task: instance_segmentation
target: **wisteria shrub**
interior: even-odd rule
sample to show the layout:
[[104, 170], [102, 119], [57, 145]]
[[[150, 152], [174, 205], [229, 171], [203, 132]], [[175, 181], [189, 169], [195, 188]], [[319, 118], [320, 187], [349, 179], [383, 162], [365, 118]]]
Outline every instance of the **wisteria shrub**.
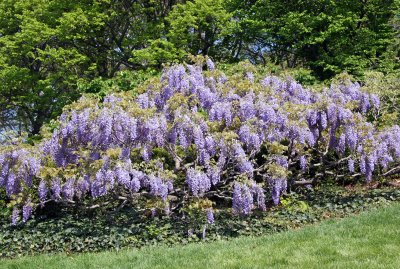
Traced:
[[129, 92], [108, 95], [102, 100], [87, 96], [66, 108], [51, 132], [44, 130], [42, 142], [33, 146], [11, 143], [0, 150], [0, 187], [4, 189], [12, 207], [12, 223], [26, 222], [34, 211], [50, 202], [82, 208], [93, 208], [112, 203], [122, 206], [129, 204], [152, 214], [175, 214], [185, 216], [188, 211], [203, 212], [204, 223], [214, 223], [214, 209], [232, 206], [232, 214], [247, 215], [254, 210], [266, 210], [267, 206], [276, 205], [287, 188], [295, 184], [312, 185], [327, 179], [364, 180], [368, 182], [398, 172], [400, 156], [400, 127], [396, 125], [377, 128], [376, 122], [381, 114], [379, 96], [363, 91], [358, 83], [343, 81], [321, 91], [306, 88], [292, 79], [267, 75], [261, 78], [250, 71], [227, 76], [217, 69], [209, 58], [204, 64], [186, 65], [175, 65], [165, 69], [160, 80], [149, 84], [141, 94], [135, 95]]

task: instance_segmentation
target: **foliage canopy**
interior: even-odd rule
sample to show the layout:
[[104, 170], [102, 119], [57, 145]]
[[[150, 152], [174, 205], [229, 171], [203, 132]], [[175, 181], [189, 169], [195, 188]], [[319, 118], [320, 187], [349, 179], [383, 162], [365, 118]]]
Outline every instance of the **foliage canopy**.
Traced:
[[164, 63], [186, 61], [189, 55], [208, 55], [214, 59], [231, 63], [246, 59], [257, 64], [278, 64], [284, 67], [309, 67], [318, 78], [327, 79], [344, 70], [361, 78], [365, 70], [374, 69], [388, 74], [399, 69], [399, 0], [361, 0], [357, 1], [343, 0], [294, 1], [262, 0], [241, 1], [231, 0], [156, 1], [152, 0], [91, 0], [79, 1], [5, 0], [0, 3], [0, 108], [1, 130], [12, 129], [18, 132], [27, 131], [32, 135], [38, 134], [42, 125], [60, 114], [63, 106], [77, 99], [88, 87], [78, 87], [96, 79], [112, 79], [121, 71], [128, 69], [135, 72], [149, 68], [160, 70]]

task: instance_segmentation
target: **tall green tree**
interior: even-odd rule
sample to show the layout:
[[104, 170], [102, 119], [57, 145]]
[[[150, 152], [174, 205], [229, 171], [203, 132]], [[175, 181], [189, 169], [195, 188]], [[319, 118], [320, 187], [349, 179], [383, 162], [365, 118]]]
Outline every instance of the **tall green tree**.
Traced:
[[194, 55], [198, 54], [216, 56], [223, 54], [224, 47], [222, 45], [223, 39], [230, 35], [234, 26], [232, 19], [232, 15], [224, 8], [224, 0], [194, 0], [183, 4], [179, 4], [175, 6], [167, 18], [169, 26], [169, 31], [167, 35], [168, 39], [177, 47], [182, 49]]
[[64, 105], [78, 98], [81, 93], [77, 85], [78, 81], [88, 81], [96, 77], [111, 78], [119, 71], [126, 68], [138, 69], [143, 67], [130, 61], [132, 51], [145, 48], [150, 40], [158, 36], [165, 17], [176, 1], [172, 0], [157, 1], [153, 0], [63, 0], [54, 1], [37, 0], [5, 0], [0, 2], [0, 116], [5, 123], [0, 128], [4, 128], [16, 121], [21, 124], [16, 129], [29, 131], [33, 135], [38, 133], [43, 123], [58, 115]]
[[328, 78], [344, 70], [359, 76], [364, 69], [371, 69], [385, 70], [390, 61], [392, 68], [398, 68], [398, 58], [393, 54], [391, 44], [395, 43], [398, 37], [392, 23], [394, 17], [399, 14], [399, 0], [298, 0], [292, 1], [270, 0], [253, 0], [246, 1], [230, 0], [228, 5], [240, 22], [241, 32], [245, 33], [244, 37], [247, 49], [242, 49], [242, 56], [256, 60], [267, 57], [274, 62], [292, 67], [303, 65], [311, 67], [320, 78]]
[[225, 44], [228, 37], [233, 33], [235, 26], [231, 13], [226, 10], [224, 0], [194, 0], [176, 4], [167, 17], [158, 38], [151, 41], [149, 46], [141, 50], [133, 52], [132, 62], [140, 63], [144, 65], [153, 65], [161, 67], [163, 63], [182, 60], [189, 55], [209, 55], [216, 59], [230, 59], [230, 48]]

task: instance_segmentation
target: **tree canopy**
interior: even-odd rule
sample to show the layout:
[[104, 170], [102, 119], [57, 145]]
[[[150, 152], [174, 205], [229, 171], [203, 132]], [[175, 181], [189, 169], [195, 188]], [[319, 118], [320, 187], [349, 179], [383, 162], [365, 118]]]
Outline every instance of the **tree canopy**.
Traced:
[[398, 0], [300, 0], [292, 1], [270, 0], [195, 0], [191, 1], [167, 0], [63, 0], [55, 1], [33, 0], [3, 0], [0, 4], [0, 128], [4, 130], [27, 131], [32, 135], [38, 134], [42, 124], [60, 115], [62, 107], [78, 98], [84, 92], [98, 92], [98, 87], [81, 86], [99, 79], [113, 79], [120, 71], [141, 72], [149, 68], [161, 70], [164, 63], [186, 61], [189, 55], [205, 54], [216, 60], [231, 63], [247, 59], [256, 64], [277, 64], [284, 68], [302, 67], [311, 69], [314, 75], [322, 79], [328, 79], [344, 70], [361, 78], [365, 70], [373, 69], [386, 73], [394, 72], [399, 69], [399, 23], [400, 5]]
[[27, 130], [32, 134], [37, 134], [45, 121], [59, 115], [62, 107], [81, 96], [76, 82], [92, 80], [97, 77], [109, 78], [114, 76], [117, 72], [125, 68], [138, 69], [139, 67], [129, 61], [133, 50], [141, 49], [147, 46], [147, 40], [159, 32], [159, 27], [167, 12], [175, 2], [171, 1], [156, 2], [152, 1], [120, 1], [98, 0], [76, 1], [7, 0], [0, 3], [0, 92], [3, 118], [17, 118], [24, 124], [23, 129]]

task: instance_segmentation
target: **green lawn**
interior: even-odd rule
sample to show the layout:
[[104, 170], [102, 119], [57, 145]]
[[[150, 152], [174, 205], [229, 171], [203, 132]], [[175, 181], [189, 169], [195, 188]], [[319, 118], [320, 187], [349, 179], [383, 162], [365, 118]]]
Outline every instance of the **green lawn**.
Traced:
[[68, 256], [62, 255], [45, 255], [28, 257], [12, 260], [0, 260], [0, 268], [60, 268], [64, 269], [71, 268], [184, 268], [196, 269], [213, 268], [326, 268], [392, 268], [396, 269], [400, 268], [400, 204], [389, 207], [377, 209], [357, 216], [337, 221], [328, 221], [321, 224], [293, 231], [261, 237], [244, 237], [227, 241], [171, 247], [150, 247], [139, 250], [126, 250], [118, 252], [106, 252]]

